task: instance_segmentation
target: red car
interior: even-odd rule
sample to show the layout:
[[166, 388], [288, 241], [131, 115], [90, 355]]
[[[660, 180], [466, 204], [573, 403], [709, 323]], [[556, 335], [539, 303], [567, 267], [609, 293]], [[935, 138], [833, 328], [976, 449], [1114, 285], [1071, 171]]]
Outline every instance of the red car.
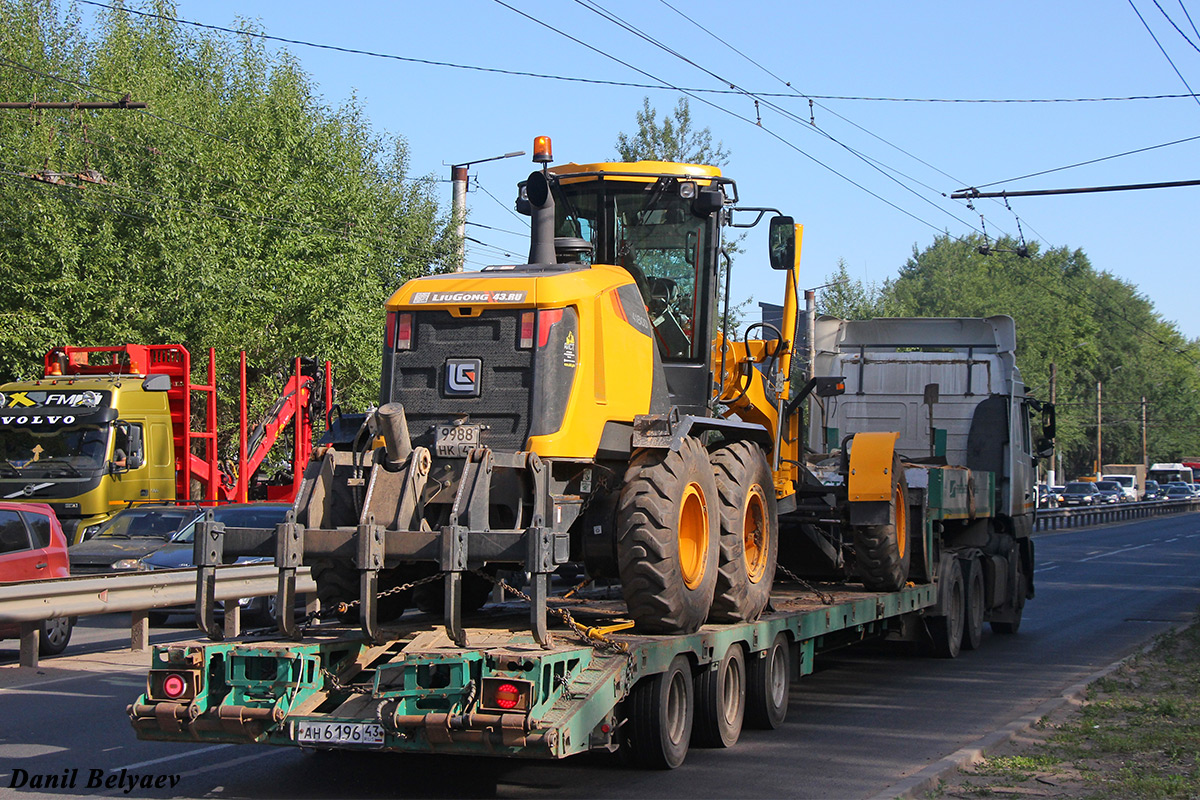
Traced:
[[[66, 538], [51, 506], [45, 504], [0, 502], [0, 583], [69, 577], [69, 566]], [[70, 638], [73, 622], [69, 617], [42, 621], [38, 654], [45, 656], [57, 655], [65, 650]], [[19, 623], [0, 623], [0, 638], [14, 638], [20, 636]]]

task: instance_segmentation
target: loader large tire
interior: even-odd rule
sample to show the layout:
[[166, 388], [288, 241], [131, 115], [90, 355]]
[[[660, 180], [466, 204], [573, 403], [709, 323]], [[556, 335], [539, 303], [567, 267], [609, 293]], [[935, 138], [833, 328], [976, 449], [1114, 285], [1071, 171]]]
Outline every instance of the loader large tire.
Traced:
[[684, 438], [679, 450], [645, 450], [636, 456], [627, 471], [617, 507], [617, 544], [618, 566], [626, 605], [640, 632], [665, 634], [695, 632], [708, 616], [716, 587], [720, 529], [716, 481], [705, 449], [696, 439]]
[[[351, 603], [359, 598], [359, 584], [358, 573], [352, 566], [322, 559], [312, 565], [311, 575], [316, 584], [321, 611], [330, 613], [342, 603]], [[358, 618], [356, 607], [350, 611], [343, 614], [338, 614], [338, 618], [344, 622], [356, 622]]]
[[709, 616], [709, 621], [721, 623], [752, 621], [759, 617], [769, 601], [778, 555], [778, 524], [775, 493], [770, 468], [760, 447], [748, 442], [738, 442], [715, 452], [711, 457], [720, 503], [719, 508], [721, 524], [719, 564], [715, 594]]
[[908, 579], [912, 547], [908, 526], [907, 487], [897, 459], [893, 464], [893, 475], [897, 476], [892, 485], [891, 507], [890, 516], [895, 522], [881, 525], [856, 525], [853, 530], [853, 539], [859, 573], [866, 589], [874, 591], [895, 591], [904, 587]]

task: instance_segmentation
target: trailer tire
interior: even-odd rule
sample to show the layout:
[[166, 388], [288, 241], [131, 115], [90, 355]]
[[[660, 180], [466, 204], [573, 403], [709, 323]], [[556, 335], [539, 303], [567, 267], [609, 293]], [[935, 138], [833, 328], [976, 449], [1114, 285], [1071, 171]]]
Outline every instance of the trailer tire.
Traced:
[[897, 591], [905, 586], [908, 579], [912, 547], [908, 522], [907, 487], [903, 472], [898, 458], [893, 458], [892, 474], [896, 477], [892, 484], [889, 515], [893, 522], [881, 525], [858, 525], [853, 528], [853, 539], [859, 571], [866, 589], [873, 591]]
[[704, 447], [695, 438], [684, 437], [678, 450], [645, 450], [636, 455], [626, 473], [617, 508], [617, 543], [618, 565], [625, 602], [639, 632], [661, 634], [686, 634], [695, 632], [707, 618], [716, 588], [720, 525], [715, 477]]
[[789, 701], [791, 672], [790, 661], [791, 652], [789, 639], [785, 633], [779, 632], [770, 647], [758, 657], [752, 655], [747, 670], [747, 692], [745, 722], [749, 727], [767, 730], [778, 729], [786, 719]]
[[643, 768], [674, 769], [684, 762], [689, 746], [694, 718], [694, 686], [690, 662], [681, 654], [674, 658], [665, 672], [645, 677], [634, 686], [627, 701], [629, 712], [625, 735], [625, 743], [635, 764]]
[[736, 643], [731, 645], [724, 656], [715, 666], [703, 669], [695, 678], [695, 712], [691, 744], [698, 747], [727, 748], [733, 746], [740, 736], [744, 720], [746, 704], [746, 663], [742, 646]]
[[949, 556], [944, 561], [948, 566], [939, 577], [939, 581], [944, 582], [943, 588], [945, 592], [944, 615], [930, 618], [928, 623], [935, 655], [944, 658], [955, 658], [959, 654], [963, 637], [965, 610], [965, 590], [962, 572], [957, 557]]
[[716, 452], [711, 457], [719, 500], [720, 528], [720, 551], [715, 593], [709, 616], [709, 622], [730, 623], [753, 621], [759, 617], [769, 601], [778, 558], [778, 523], [774, 485], [769, 465], [760, 447], [750, 442], [737, 442]]
[[962, 642], [962, 649], [975, 650], [979, 648], [982, 642], [983, 625], [986, 608], [986, 589], [982, 565], [978, 557], [969, 558], [965, 583], [965, 612]]

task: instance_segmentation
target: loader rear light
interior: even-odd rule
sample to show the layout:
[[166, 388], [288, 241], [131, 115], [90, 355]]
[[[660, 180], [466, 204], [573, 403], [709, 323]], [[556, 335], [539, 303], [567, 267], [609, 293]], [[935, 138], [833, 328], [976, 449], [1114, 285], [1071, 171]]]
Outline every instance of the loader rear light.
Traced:
[[533, 151], [533, 161], [536, 163], [548, 163], [552, 162], [552, 145], [550, 137], [546, 136], [538, 136], [534, 138]]
[[526, 349], [532, 348], [534, 339], [535, 323], [535, 312], [531, 311], [522, 313], [520, 323], [520, 329], [519, 348]]
[[481, 708], [506, 712], [511, 711], [518, 711], [525, 712], [531, 710], [532, 704], [533, 684], [529, 681], [515, 679], [486, 677], [481, 680], [482, 686], [480, 704]]
[[564, 309], [547, 309], [539, 312], [538, 319], [538, 347], [541, 348], [546, 346], [548, 342], [551, 328], [555, 324], [563, 319]]
[[406, 312], [397, 314], [396, 324], [395, 347], [396, 350], [411, 350], [412, 346], [413, 334], [412, 314]]

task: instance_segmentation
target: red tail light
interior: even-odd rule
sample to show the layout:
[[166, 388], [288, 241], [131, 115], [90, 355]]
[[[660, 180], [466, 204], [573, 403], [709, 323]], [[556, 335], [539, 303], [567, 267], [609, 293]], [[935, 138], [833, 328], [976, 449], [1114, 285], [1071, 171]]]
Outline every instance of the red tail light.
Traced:
[[551, 327], [562, 319], [564, 313], [564, 309], [547, 309], [539, 312], [538, 319], [538, 348], [545, 347], [548, 341]]
[[525, 349], [532, 348], [533, 344], [535, 325], [535, 312], [528, 311], [521, 314], [521, 321], [519, 347]]
[[520, 701], [521, 697], [521, 693], [515, 685], [511, 683], [504, 683], [497, 687], [495, 691], [495, 704], [499, 707], [506, 710], [512, 709], [516, 707]]
[[395, 348], [397, 350], [410, 350], [412, 346], [413, 333], [412, 314], [407, 312], [397, 313]]
[[177, 699], [183, 695], [187, 690], [187, 683], [183, 676], [176, 674], [170, 674], [164, 677], [162, 684], [163, 693], [169, 698], [173, 699]]

